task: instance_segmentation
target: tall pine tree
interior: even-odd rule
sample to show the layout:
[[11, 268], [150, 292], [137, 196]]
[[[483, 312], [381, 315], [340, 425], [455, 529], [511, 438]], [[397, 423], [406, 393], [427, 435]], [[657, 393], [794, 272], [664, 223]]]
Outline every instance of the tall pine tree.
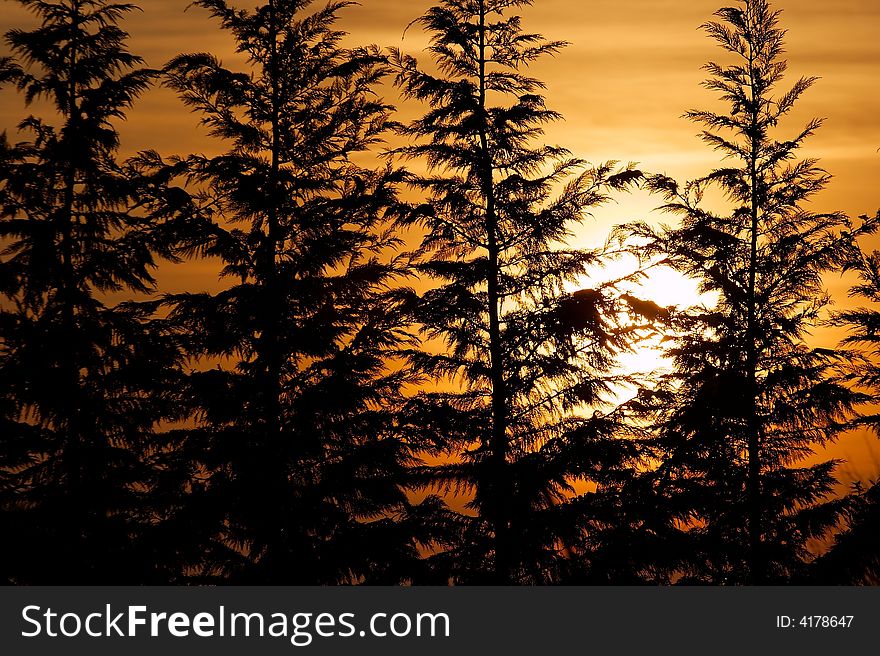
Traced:
[[227, 288], [215, 294], [186, 294], [167, 299], [192, 356], [210, 365], [192, 373], [190, 386], [198, 427], [178, 433], [180, 452], [195, 464], [201, 491], [194, 500], [216, 527], [200, 571], [237, 582], [334, 584], [366, 581], [394, 583], [413, 578], [419, 555], [419, 510], [411, 507], [402, 486], [412, 454], [394, 418], [411, 373], [394, 362], [399, 349], [411, 346], [405, 311], [413, 294], [399, 284], [408, 262], [391, 227], [398, 204], [394, 191], [400, 174], [392, 168], [369, 169], [359, 163], [389, 128], [391, 110], [373, 91], [387, 71], [377, 50], [343, 48], [334, 25], [345, 1], [314, 8], [309, 0], [271, 0], [251, 10], [236, 9], [224, 0], [200, 0], [194, 4], [208, 10], [232, 36], [249, 67], [240, 73], [228, 69], [212, 54], [182, 54], [166, 66], [167, 81], [228, 149], [217, 157], [190, 156], [185, 163], [193, 192], [203, 207], [214, 211], [214, 223], [199, 250], [221, 259]]
[[[860, 395], [847, 389], [838, 378], [841, 353], [808, 345], [811, 332], [823, 319], [829, 300], [822, 284], [822, 275], [842, 268], [853, 250], [849, 222], [841, 213], [815, 213], [805, 207], [830, 179], [814, 159], [797, 160], [797, 151], [822, 123], [817, 118], [789, 137], [775, 137], [776, 128], [816, 78], [799, 78], [788, 90], [777, 92], [786, 70], [780, 15], [766, 0], [743, 0], [735, 6], [722, 8], [704, 28], [730, 57], [730, 64], [708, 63], [705, 87], [718, 93], [729, 109], [725, 112], [693, 110], [685, 116], [703, 126], [702, 139], [725, 157], [725, 166], [683, 186], [664, 176], [651, 177], [650, 185], [667, 199], [664, 209], [681, 217], [678, 227], [653, 229], [644, 224], [630, 226], [644, 255], [665, 258], [669, 265], [699, 281], [702, 292], [716, 297], [718, 303], [677, 314], [677, 345], [669, 351], [676, 369], [667, 389], [656, 396], [662, 462], [651, 474], [655, 491], [665, 496], [669, 520], [687, 529], [692, 557], [683, 567], [685, 579], [719, 583], [762, 583], [783, 581], [801, 571], [810, 556], [806, 542], [821, 535], [836, 522], [839, 503], [831, 500], [835, 462], [803, 465], [815, 448], [837, 438]], [[731, 210], [727, 213], [708, 210], [703, 195], [712, 188], [722, 191]]]
[[533, 62], [565, 45], [524, 31], [516, 11], [530, 4], [527, 0], [444, 0], [416, 21], [431, 35], [430, 51], [438, 73], [427, 72], [409, 55], [393, 50], [392, 59], [403, 95], [428, 105], [426, 114], [402, 130], [413, 142], [396, 152], [429, 171], [409, 180], [427, 199], [413, 215], [424, 233], [419, 271], [432, 287], [423, 294], [416, 316], [429, 342], [412, 357], [415, 365], [441, 385], [418, 396], [410, 404], [411, 421], [434, 435], [434, 451], [441, 464], [419, 470], [426, 485], [471, 494], [457, 547], [431, 557], [438, 571], [458, 582], [535, 583], [559, 581], [569, 576], [570, 558], [586, 559], [584, 533], [600, 505], [591, 489], [611, 489], [638, 456], [635, 444], [617, 438], [624, 432], [620, 413], [610, 411], [610, 371], [615, 350], [624, 346], [614, 324], [616, 299], [611, 286], [572, 292], [599, 259], [595, 251], [566, 248], [565, 241], [610, 190], [625, 187], [640, 178], [638, 172], [611, 164], [588, 170], [564, 148], [540, 144], [543, 126], [560, 116], [545, 106], [541, 82], [522, 72]]
[[151, 306], [132, 302], [110, 304], [109, 295], [135, 297], [153, 290], [152, 270], [157, 255], [171, 256], [157, 218], [137, 208], [145, 181], [117, 160], [119, 138], [115, 124], [157, 75], [126, 49], [127, 35], [118, 24], [135, 6], [96, 0], [19, 1], [41, 21], [33, 31], [13, 29], [4, 36], [12, 54], [0, 61], [0, 82], [15, 85], [27, 101], [46, 101], [46, 117], [29, 116], [17, 127], [25, 140], [13, 142], [5, 132], [0, 143], [0, 236], [3, 246], [0, 262], [0, 407], [2, 427], [0, 442], [0, 486], [5, 578], [14, 583], [79, 583], [140, 582], [156, 580], [155, 557], [149, 538], [153, 518], [145, 505], [154, 478], [149, 463], [157, 421], [176, 418], [177, 407], [169, 392], [174, 386], [177, 349], [156, 331]]

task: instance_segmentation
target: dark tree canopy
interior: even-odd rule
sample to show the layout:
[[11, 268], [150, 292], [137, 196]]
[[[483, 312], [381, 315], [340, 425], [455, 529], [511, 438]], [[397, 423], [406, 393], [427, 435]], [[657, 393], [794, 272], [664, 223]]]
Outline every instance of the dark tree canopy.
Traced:
[[[16, 0], [36, 18], [36, 28], [8, 30], [0, 63], [0, 88], [29, 109], [0, 136], [0, 579], [13, 584], [776, 584], [781, 583], [874, 584], [880, 582], [880, 482], [860, 482], [843, 494], [836, 460], [821, 462], [816, 452], [847, 430], [877, 431], [880, 424], [880, 255], [864, 246], [880, 229], [880, 214], [855, 225], [844, 214], [816, 209], [830, 177], [815, 159], [799, 155], [822, 120], [788, 131], [788, 117], [817, 78], [788, 82], [781, 14], [766, 0], [735, 0], [702, 26], [725, 58], [704, 66], [719, 107], [685, 113], [720, 160], [719, 167], [686, 184], [615, 162], [593, 165], [545, 139], [545, 128], [559, 121], [532, 66], [567, 46], [523, 28], [532, 0], [440, 0], [413, 23], [430, 37], [424, 62], [400, 50], [363, 47], [339, 28], [346, 0], [197, 0], [191, 6], [230, 41], [237, 68], [204, 51], [177, 55], [158, 72], [129, 50], [123, 24], [138, 7], [109, 0]], [[146, 148], [123, 161], [118, 127], [142, 95], [158, 82], [174, 91], [212, 140], [211, 154], [169, 154]], [[613, 229], [604, 247], [575, 248], [595, 210], [634, 186], [658, 194], [673, 226], [638, 221]], [[695, 308], [662, 307], [634, 295], [652, 267], [668, 267], [697, 281], [706, 301]], [[620, 355], [648, 336], [665, 347], [670, 371], [636, 374], [622, 368]], [[158, 283], [191, 263], [219, 272], [207, 291], [169, 292]], [[824, 281], [840, 273], [857, 276], [848, 311], [832, 313]], [[636, 254], [640, 268], [613, 281], [602, 267], [616, 256]], [[849, 329], [838, 348], [817, 347], [817, 329]], [[418, 118], [405, 123], [382, 95], [396, 90]]]
[[[856, 299], [860, 305], [838, 313], [834, 322], [848, 331], [842, 343], [857, 350], [851, 359], [848, 370], [855, 386], [867, 393], [869, 404], [854, 423], [856, 429], [880, 436], [880, 416], [877, 412], [877, 405], [880, 398], [880, 332], [880, 252], [859, 247], [848, 266], [859, 277], [850, 291], [850, 297]], [[872, 475], [873, 479], [866, 485], [862, 482], [853, 483], [853, 492], [843, 512], [842, 530], [836, 535], [830, 549], [817, 560], [811, 572], [812, 581], [824, 584], [869, 585], [880, 585], [880, 480], [875, 472], [859, 472]], [[867, 241], [865, 237], [876, 234], [880, 226], [880, 211], [873, 217], [862, 216], [862, 225], [855, 231], [861, 242]]]
[[567, 248], [565, 242], [592, 209], [606, 201], [608, 192], [628, 186], [641, 176], [637, 171], [609, 164], [590, 169], [564, 148], [540, 143], [544, 125], [561, 117], [545, 105], [542, 82], [527, 75], [527, 65], [565, 45], [524, 31], [517, 11], [531, 3], [505, 0], [446, 0], [415, 21], [429, 33], [436, 74], [428, 73], [410, 56], [393, 50], [392, 60], [403, 95], [427, 105], [426, 113], [402, 131], [412, 142], [396, 153], [429, 169], [425, 175], [413, 175], [409, 182], [427, 198], [414, 216], [424, 233], [417, 271], [433, 285], [422, 296], [416, 316], [431, 347], [411, 354], [416, 368], [442, 384], [438, 391], [421, 394], [411, 406], [416, 422], [434, 431], [435, 451], [450, 462], [422, 470], [426, 483], [472, 495], [459, 545], [433, 559], [458, 582], [535, 583], [559, 580], [567, 554], [581, 560], [590, 513], [601, 504], [592, 492], [579, 496], [577, 485], [613, 486], [638, 457], [635, 446], [620, 438], [623, 429], [619, 414], [609, 411], [612, 360], [624, 342], [615, 325], [614, 289], [601, 287], [570, 293], [598, 260], [597, 252]]
[[19, 1], [41, 20], [34, 31], [11, 30], [4, 36], [11, 55], [0, 60], [0, 82], [17, 86], [27, 103], [44, 99], [55, 110], [45, 117], [29, 116], [18, 125], [21, 142], [4, 133], [0, 142], [0, 238], [3, 248], [0, 264], [0, 407], [3, 437], [0, 443], [0, 504], [4, 539], [4, 575], [13, 583], [112, 582], [121, 570], [129, 577], [148, 581], [157, 562], [149, 541], [152, 519], [144, 501], [152, 484], [151, 438], [158, 421], [176, 416], [174, 399], [176, 350], [151, 320], [151, 307], [131, 301], [112, 305], [110, 295], [134, 297], [153, 290], [156, 257], [170, 255], [159, 219], [137, 209], [139, 191], [149, 183], [116, 159], [119, 140], [115, 125], [157, 75], [126, 49], [127, 35], [117, 24], [134, 6], [97, 0]]
[[[412, 447], [400, 436], [395, 416], [412, 373], [394, 362], [400, 349], [412, 345], [405, 312], [412, 294], [403, 283], [408, 261], [392, 228], [397, 212], [396, 185], [401, 173], [389, 167], [372, 170], [358, 163], [358, 156], [381, 142], [389, 126], [391, 108], [377, 97], [374, 89], [388, 71], [376, 49], [343, 48], [334, 25], [346, 2], [316, 7], [303, 0], [275, 0], [245, 11], [220, 0], [199, 0], [247, 56], [247, 70], [231, 71], [210, 53], [184, 54], [166, 65], [167, 82], [229, 148], [218, 157], [190, 156], [184, 161], [192, 190], [201, 190], [197, 203], [215, 217], [197, 251], [221, 259], [227, 288], [217, 294], [184, 294], [169, 298], [171, 317], [182, 333], [192, 356], [217, 365], [192, 372], [189, 383], [198, 428], [179, 432], [184, 462], [195, 460], [204, 486], [195, 503], [204, 504], [204, 516], [216, 522], [213, 544], [201, 566], [202, 574], [228, 576], [232, 582], [329, 584], [365, 581], [395, 583], [412, 578], [420, 538], [420, 509], [411, 507], [403, 490], [405, 468], [413, 459]], [[427, 513], [435, 502], [428, 500], [421, 510]]]
[[[747, 0], [715, 12], [718, 19], [702, 26], [725, 52], [731, 63], [705, 65], [710, 76], [703, 86], [717, 93], [728, 109], [723, 113], [692, 109], [685, 116], [703, 126], [702, 139], [724, 157], [724, 166], [684, 186], [665, 176], [653, 176], [648, 184], [667, 199], [663, 209], [680, 217], [679, 226], [656, 230], [643, 223], [629, 227], [644, 255], [665, 259], [674, 268], [698, 280], [702, 291], [718, 301], [677, 315], [677, 343], [669, 352], [677, 369], [657, 407], [664, 462], [651, 475], [658, 493], [668, 496], [670, 517], [684, 525], [693, 541], [691, 562], [683, 565], [686, 577], [713, 583], [782, 581], [800, 571], [810, 556], [806, 542], [821, 536], [836, 523], [839, 502], [831, 501], [835, 463], [802, 464], [816, 447], [836, 439], [862, 396], [846, 387], [839, 376], [846, 353], [809, 346], [807, 339], [826, 317], [829, 300], [821, 276], [842, 269], [852, 252], [852, 230], [844, 214], [813, 212], [806, 206], [830, 179], [814, 158], [797, 159], [797, 151], [822, 123], [817, 118], [792, 135], [776, 137], [777, 127], [816, 78], [802, 78], [780, 91], [786, 67], [780, 16], [765, 0]], [[730, 210], [723, 214], [706, 208], [703, 195], [713, 188], [722, 191]]]

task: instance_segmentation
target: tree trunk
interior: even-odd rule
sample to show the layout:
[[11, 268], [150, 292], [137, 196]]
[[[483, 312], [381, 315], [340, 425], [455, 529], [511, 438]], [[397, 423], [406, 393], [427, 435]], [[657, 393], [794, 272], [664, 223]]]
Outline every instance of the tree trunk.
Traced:
[[[282, 241], [278, 205], [281, 149], [280, 136], [280, 96], [277, 46], [278, 30], [274, 2], [270, 0], [270, 36], [271, 132], [270, 173], [267, 187], [268, 203], [266, 215], [267, 225], [261, 269], [262, 283], [264, 294], [261, 309], [263, 316], [257, 356], [262, 362], [261, 372], [264, 377], [259, 394], [265, 395], [261, 410], [264, 416], [257, 418], [264, 428], [266, 480], [260, 508], [256, 509], [256, 516], [264, 519], [258, 529], [266, 550], [261, 570], [273, 577], [284, 576], [289, 565], [284, 544], [284, 527], [288, 517], [284, 495], [287, 487], [286, 462], [281, 435], [281, 399], [283, 359], [280, 342], [280, 311], [284, 303], [277, 267], [276, 254]], [[260, 575], [260, 583], [267, 583]]]
[[498, 224], [495, 203], [492, 156], [489, 149], [486, 107], [486, 15], [485, 4], [480, 2], [479, 78], [480, 145], [483, 164], [481, 174], [482, 191], [486, 205], [486, 224], [488, 257], [489, 263], [487, 275], [489, 326], [489, 348], [492, 391], [491, 395], [492, 427], [490, 442], [492, 505], [491, 521], [494, 530], [495, 554], [494, 573], [497, 584], [511, 583], [511, 568], [508, 507], [510, 490], [507, 479], [507, 432], [506, 395], [500, 323], [500, 304]]
[[[764, 582], [761, 532], [760, 451], [760, 434], [761, 430], [759, 417], [757, 373], [758, 361], [758, 341], [756, 309], [756, 280], [760, 201], [758, 187], [759, 182], [757, 170], [758, 151], [760, 143], [759, 109], [757, 104], [760, 100], [756, 96], [756, 81], [751, 78], [751, 122], [749, 172], [750, 198], [750, 247], [747, 300], [747, 359], [748, 395], [747, 403], [748, 459], [747, 489], [749, 550], [749, 576], [751, 584], [758, 585]], [[750, 54], [749, 63], [750, 75], [754, 76], [754, 57]]]

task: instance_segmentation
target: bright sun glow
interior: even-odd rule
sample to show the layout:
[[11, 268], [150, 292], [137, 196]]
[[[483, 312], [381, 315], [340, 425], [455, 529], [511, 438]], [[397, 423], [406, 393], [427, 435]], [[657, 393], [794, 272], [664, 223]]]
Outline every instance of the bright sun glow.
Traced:
[[[633, 295], [639, 298], [652, 301], [662, 307], [671, 307], [682, 309], [703, 303], [710, 304], [709, 299], [699, 293], [697, 281], [667, 267], [659, 267], [649, 272], [646, 278], [632, 291]], [[664, 345], [660, 334], [643, 341], [634, 351], [621, 353], [619, 359], [621, 369], [626, 373], [645, 374], [668, 369], [671, 363], [664, 355]]]
[[[679, 310], [696, 305], [703, 304], [711, 306], [714, 302], [710, 295], [699, 293], [697, 281], [665, 266], [657, 266], [648, 270], [643, 278], [637, 282], [629, 282], [621, 284], [621, 291], [646, 301], [651, 301], [661, 307]], [[648, 374], [669, 369], [671, 364], [664, 354], [665, 347], [662, 341], [662, 335], [658, 334], [644, 340], [631, 351], [618, 354], [619, 372], [627, 374]], [[594, 286], [603, 282], [625, 278], [638, 268], [635, 256], [611, 261], [579, 285], [572, 285], [572, 291], [579, 288]]]

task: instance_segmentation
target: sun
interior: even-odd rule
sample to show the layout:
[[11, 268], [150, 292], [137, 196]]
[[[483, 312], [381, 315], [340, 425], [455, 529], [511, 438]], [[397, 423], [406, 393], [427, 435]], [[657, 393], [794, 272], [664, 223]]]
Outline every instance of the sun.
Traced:
[[[700, 294], [698, 281], [668, 267], [660, 266], [649, 271], [641, 283], [630, 293], [638, 298], [651, 301], [664, 308], [684, 309], [698, 305], [712, 305], [714, 301], [709, 294]], [[662, 332], [658, 332], [639, 343], [632, 351], [623, 351], [618, 358], [620, 368], [623, 372], [636, 375], [653, 373], [669, 370], [672, 361], [665, 355], [666, 346]]]
[[[639, 281], [627, 281], [620, 284], [620, 291], [642, 300], [653, 302], [662, 308], [680, 310], [699, 305], [713, 306], [715, 302], [712, 295], [699, 292], [699, 282], [663, 264], [647, 268]], [[671, 368], [671, 362], [665, 355], [666, 346], [661, 326], [657, 332], [641, 340], [629, 350], [621, 351], [618, 355], [617, 373], [639, 376], [666, 371]], [[639, 264], [635, 256], [625, 256], [606, 262], [603, 267], [581, 280], [572, 290], [587, 287], [593, 287], [608, 281], [623, 280], [638, 269]]]

